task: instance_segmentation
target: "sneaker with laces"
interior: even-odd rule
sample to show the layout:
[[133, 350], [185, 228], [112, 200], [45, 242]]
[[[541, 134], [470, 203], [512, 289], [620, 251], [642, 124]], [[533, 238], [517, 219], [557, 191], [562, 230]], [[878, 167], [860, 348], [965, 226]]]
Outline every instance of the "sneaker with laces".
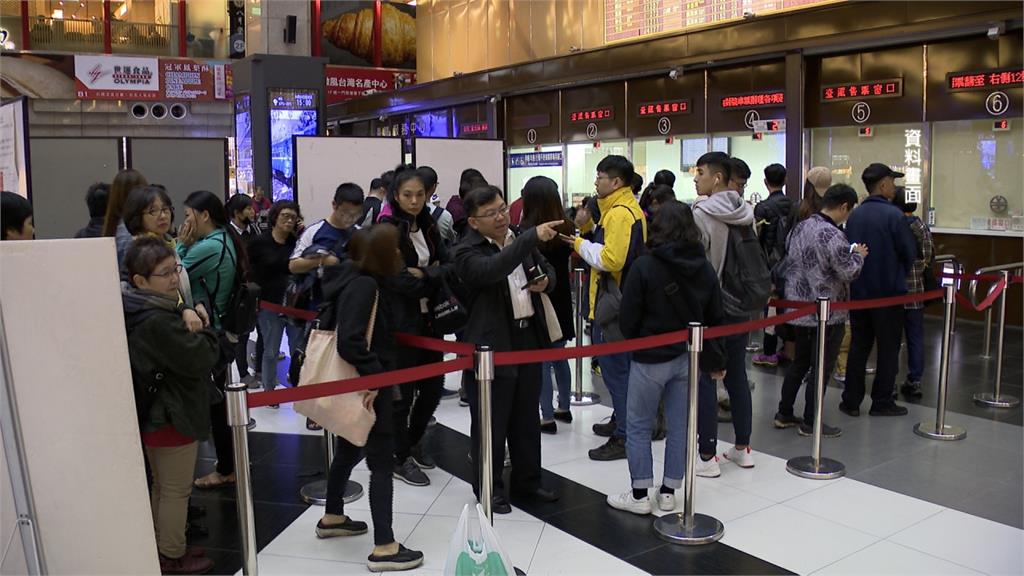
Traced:
[[643, 498], [638, 500], [633, 497], [632, 489], [620, 494], [607, 496], [607, 501], [608, 505], [615, 509], [629, 512], [640, 515], [646, 515], [651, 514], [652, 510], [651, 502], [649, 495]]
[[415, 464], [422, 470], [430, 470], [436, 468], [436, 462], [429, 454], [425, 453], [419, 444], [411, 449], [411, 456]]
[[657, 497], [659, 510], [669, 512], [674, 510], [676, 506], [676, 501], [674, 493], [659, 493]]
[[399, 571], [411, 570], [423, 564], [424, 556], [422, 552], [408, 549], [403, 545], [399, 544], [399, 550], [396, 554], [388, 555], [369, 555], [367, 561], [367, 567], [372, 572]]
[[412, 486], [426, 486], [430, 484], [430, 481], [426, 474], [417, 466], [412, 457], [408, 457], [403, 463], [395, 466], [393, 473], [394, 477]]
[[699, 455], [696, 459], [696, 470], [695, 472], [697, 476], [709, 478], [716, 478], [720, 476], [721, 472], [717, 455], [708, 460], [703, 460]]
[[754, 356], [752, 362], [754, 366], [774, 368], [778, 367], [779, 362], [779, 358], [777, 354], [768, 355], [764, 354], [759, 354]]
[[334, 524], [325, 524], [322, 519], [317, 523], [315, 532], [317, 537], [321, 539], [336, 537], [351, 536], [365, 534], [368, 530], [368, 526], [366, 522], [352, 520], [351, 518], [346, 516], [345, 522]]
[[784, 414], [781, 412], [777, 412], [774, 417], [774, 421], [773, 423], [775, 428], [784, 429], [799, 425], [803, 423], [802, 419], [792, 414]]
[[[822, 437], [827, 438], [836, 438], [840, 437], [842, 432], [839, 427], [831, 426], [826, 423], [822, 423]], [[802, 423], [799, 425], [798, 432], [799, 435], [808, 437], [813, 436], [814, 424], [813, 422], [809, 423]]]
[[593, 433], [598, 436], [605, 437], [611, 437], [614, 433], [617, 427], [616, 421], [614, 415], [606, 422], [595, 423], [592, 427]]
[[743, 468], [750, 468], [754, 467], [754, 461], [751, 448], [748, 446], [742, 450], [738, 450], [734, 447], [725, 453], [724, 457], [734, 463]]
[[602, 461], [609, 461], [622, 459], [626, 458], [625, 440], [617, 437], [610, 437], [606, 443], [599, 447], [589, 451], [588, 455], [591, 460]]

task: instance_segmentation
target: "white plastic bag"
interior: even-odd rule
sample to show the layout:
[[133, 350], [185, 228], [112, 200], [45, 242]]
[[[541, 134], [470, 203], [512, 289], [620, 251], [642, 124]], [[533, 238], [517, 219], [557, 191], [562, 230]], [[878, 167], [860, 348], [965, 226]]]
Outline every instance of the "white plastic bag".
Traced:
[[465, 504], [451, 541], [444, 571], [444, 576], [515, 576], [515, 570], [509, 557], [502, 548], [496, 532], [488, 521], [479, 502], [476, 506], [476, 519], [470, 520], [470, 504]]

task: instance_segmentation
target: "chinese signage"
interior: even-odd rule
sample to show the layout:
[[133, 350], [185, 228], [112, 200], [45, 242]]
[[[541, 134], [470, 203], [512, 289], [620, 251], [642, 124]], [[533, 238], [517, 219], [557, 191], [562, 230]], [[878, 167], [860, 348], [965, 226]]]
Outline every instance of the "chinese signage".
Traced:
[[669, 115], [688, 114], [691, 110], [690, 101], [686, 99], [675, 100], [642, 104], [638, 107], [638, 117], [663, 116]]
[[217, 64], [185, 60], [160, 59], [161, 84], [165, 99], [188, 100], [208, 100], [223, 99], [227, 97], [227, 77], [230, 72], [230, 67], [223, 64]]
[[867, 98], [882, 98], [901, 97], [903, 93], [903, 83], [902, 78], [824, 86], [821, 90], [821, 101], [861, 100]]
[[406, 70], [379, 68], [334, 66], [328, 65], [325, 70], [325, 81], [328, 104], [341, 102], [374, 93], [395, 90], [415, 83], [415, 72]]
[[922, 176], [921, 141], [922, 130], [918, 129], [905, 129], [905, 162], [904, 175], [905, 195], [907, 203], [917, 203], [921, 202]]
[[519, 153], [509, 155], [509, 168], [557, 167], [562, 166], [563, 162], [563, 155], [561, 151], [553, 151], [551, 152]]
[[192, 60], [76, 55], [75, 62], [76, 98], [108, 100], [172, 100], [211, 101], [231, 98], [231, 80], [230, 67], [222, 63], [206, 62]]
[[739, 109], [783, 106], [785, 102], [784, 92], [780, 91], [766, 92], [728, 96], [721, 98], [719, 106], [723, 109]]
[[614, 107], [609, 106], [599, 108], [572, 112], [569, 117], [570, 122], [589, 122], [613, 119]]
[[475, 122], [475, 123], [462, 124], [460, 133], [464, 135], [488, 133], [489, 127], [488, 122]]
[[1024, 69], [1017, 68], [979, 72], [959, 72], [947, 74], [946, 83], [948, 89], [952, 91], [986, 89], [1000, 87], [1012, 87], [1024, 85]]

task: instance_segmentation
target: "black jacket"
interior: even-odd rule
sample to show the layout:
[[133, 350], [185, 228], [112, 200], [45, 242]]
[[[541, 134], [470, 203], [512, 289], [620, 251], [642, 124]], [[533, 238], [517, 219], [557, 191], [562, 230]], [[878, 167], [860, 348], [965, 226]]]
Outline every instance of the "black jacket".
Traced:
[[551, 265], [555, 272], [555, 287], [549, 296], [559, 322], [564, 341], [575, 339], [575, 316], [572, 301], [570, 275], [570, 262], [573, 251], [571, 247], [557, 239], [550, 245], [540, 245], [540, 252]]
[[97, 238], [102, 236], [102, 230], [105, 217], [101, 216], [102, 217], [95, 217], [91, 218], [87, 226], [81, 229], [75, 234], [75, 238]]
[[[465, 288], [464, 304], [469, 312], [469, 318], [462, 341], [479, 345], [488, 345], [495, 351], [512, 351], [512, 323], [514, 318], [507, 278], [521, 263], [526, 269], [539, 265], [548, 276], [549, 282], [546, 292], [550, 294], [555, 289], [557, 278], [555, 271], [537, 249], [538, 240], [535, 228], [524, 232], [502, 250], [488, 240], [477, 231], [470, 228], [455, 249], [455, 265], [457, 273]], [[531, 320], [531, 326], [536, 332], [538, 341], [542, 344], [550, 342], [543, 312], [543, 305], [539, 294], [531, 293], [535, 314]], [[517, 369], [513, 366], [504, 366], [496, 368], [496, 375], [502, 377], [514, 377]]]
[[[768, 197], [757, 204], [754, 208], [755, 223], [765, 221], [765, 224], [759, 227], [761, 231], [759, 239], [762, 246], [768, 253], [780, 244], [784, 250], [785, 236], [791, 228], [790, 223], [794, 204], [793, 200], [780, 190], [771, 193]], [[784, 224], [784, 234], [782, 238], [778, 238], [778, 230], [776, 226], [776, 221], [781, 218]]]
[[[701, 322], [707, 327], [721, 325], [724, 318], [721, 301], [721, 290], [717, 275], [706, 257], [703, 247], [698, 244], [677, 243], [660, 245], [636, 260], [624, 287], [620, 311], [620, 326], [625, 337], [630, 339], [668, 333], [685, 329], [690, 321]], [[633, 352], [633, 361], [650, 364], [669, 361], [688, 351], [687, 343], [672, 345]], [[720, 339], [706, 340], [701, 357], [701, 370], [708, 373], [726, 368], [726, 359]]]
[[392, 330], [390, 308], [384, 294], [380, 293], [371, 344], [368, 350], [366, 336], [374, 301], [379, 289], [375, 278], [361, 272], [352, 261], [347, 260], [340, 264], [325, 269], [323, 283], [325, 303], [334, 303], [323, 308], [317, 320], [323, 328], [334, 326], [336, 330], [338, 355], [354, 367], [361, 376], [380, 373], [395, 368], [395, 347]]

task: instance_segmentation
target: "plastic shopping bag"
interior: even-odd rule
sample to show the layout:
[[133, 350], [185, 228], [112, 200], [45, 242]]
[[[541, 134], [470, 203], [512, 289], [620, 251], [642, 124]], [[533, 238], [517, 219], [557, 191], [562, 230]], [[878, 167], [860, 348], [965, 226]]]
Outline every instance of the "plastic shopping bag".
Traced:
[[470, 520], [470, 504], [465, 504], [452, 538], [444, 571], [444, 576], [511, 576], [516, 574], [510, 559], [501, 547], [497, 534], [489, 522], [480, 504], [476, 504], [476, 517]]

